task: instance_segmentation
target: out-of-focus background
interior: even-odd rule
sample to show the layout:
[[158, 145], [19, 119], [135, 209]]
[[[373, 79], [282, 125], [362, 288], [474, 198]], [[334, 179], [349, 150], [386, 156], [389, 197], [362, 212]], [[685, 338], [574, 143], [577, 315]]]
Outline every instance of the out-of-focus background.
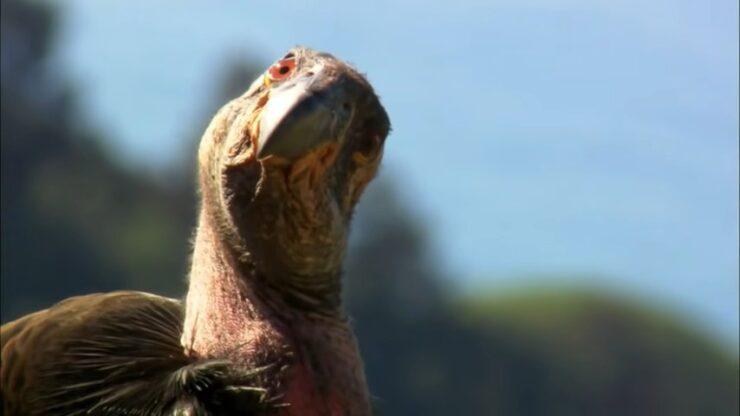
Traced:
[[418, 0], [358, 2], [131, 1], [73, 0], [65, 1], [2, 1], [2, 322], [74, 294], [130, 287], [179, 297], [183, 293], [196, 204], [193, 175], [195, 146], [211, 115], [224, 101], [243, 92], [257, 75], [288, 48], [300, 44], [332, 52], [366, 71], [391, 115], [395, 130], [387, 143], [385, 166], [358, 209], [348, 264], [346, 291], [380, 415], [576, 415], [737, 415], [738, 409], [738, 4], [735, 0], [622, 2], [524, 0], [431, 2]]

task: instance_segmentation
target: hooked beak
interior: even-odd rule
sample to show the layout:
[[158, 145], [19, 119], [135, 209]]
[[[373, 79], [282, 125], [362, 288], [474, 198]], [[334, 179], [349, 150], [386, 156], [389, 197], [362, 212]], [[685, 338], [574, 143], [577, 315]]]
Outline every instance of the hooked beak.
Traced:
[[261, 160], [271, 157], [277, 157], [288, 160], [295, 160], [328, 143], [340, 141], [352, 117], [352, 100], [344, 82], [323, 65], [318, 65], [305, 72], [299, 73], [293, 78], [272, 90], [268, 101], [262, 111], [260, 122], [259, 136], [257, 140], [257, 158]]

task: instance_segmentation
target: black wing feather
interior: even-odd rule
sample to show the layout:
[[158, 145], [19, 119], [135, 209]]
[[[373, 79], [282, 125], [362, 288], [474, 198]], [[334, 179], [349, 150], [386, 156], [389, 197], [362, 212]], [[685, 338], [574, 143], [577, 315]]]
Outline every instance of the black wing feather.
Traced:
[[2, 326], [2, 395], [6, 415], [39, 415], [52, 416], [113, 415], [132, 416], [185, 415], [202, 416], [236, 414], [245, 415], [262, 415], [277, 407], [275, 400], [268, 397], [267, 391], [259, 387], [265, 369], [244, 369], [224, 360], [200, 360], [187, 356], [181, 344], [183, 309], [181, 303], [172, 299], [136, 292], [115, 292], [68, 299], [49, 309]]

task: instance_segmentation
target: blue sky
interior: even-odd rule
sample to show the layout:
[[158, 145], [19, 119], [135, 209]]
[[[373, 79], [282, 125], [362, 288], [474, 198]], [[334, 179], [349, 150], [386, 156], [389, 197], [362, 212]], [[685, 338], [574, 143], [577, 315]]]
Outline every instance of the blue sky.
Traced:
[[417, 0], [360, 2], [327, 1], [311, 5], [307, 2], [181, 1], [129, 1], [67, 0], [58, 53], [66, 71], [83, 89], [82, 99], [97, 127], [111, 131], [109, 147], [123, 158], [143, 168], [165, 165], [184, 155], [183, 137], [202, 126], [193, 125], [211, 103], [213, 80], [231, 60], [256, 58], [266, 64], [297, 43], [329, 51], [356, 64], [371, 79], [392, 117], [394, 131], [387, 145], [385, 174], [391, 175], [427, 222], [434, 245], [464, 290], [525, 284], [557, 283], [570, 274], [579, 284], [600, 285], [655, 299], [729, 340], [738, 340], [738, 3], [734, 1], [562, 1], [527, 0], [438, 2]]

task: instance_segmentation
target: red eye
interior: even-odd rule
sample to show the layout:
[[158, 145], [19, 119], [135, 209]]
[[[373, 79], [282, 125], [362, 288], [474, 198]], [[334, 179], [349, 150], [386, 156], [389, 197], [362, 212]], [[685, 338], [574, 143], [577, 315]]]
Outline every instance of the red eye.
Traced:
[[283, 59], [277, 62], [268, 69], [268, 74], [271, 79], [275, 81], [283, 80], [289, 77], [292, 73], [296, 65], [295, 58], [289, 58]]

